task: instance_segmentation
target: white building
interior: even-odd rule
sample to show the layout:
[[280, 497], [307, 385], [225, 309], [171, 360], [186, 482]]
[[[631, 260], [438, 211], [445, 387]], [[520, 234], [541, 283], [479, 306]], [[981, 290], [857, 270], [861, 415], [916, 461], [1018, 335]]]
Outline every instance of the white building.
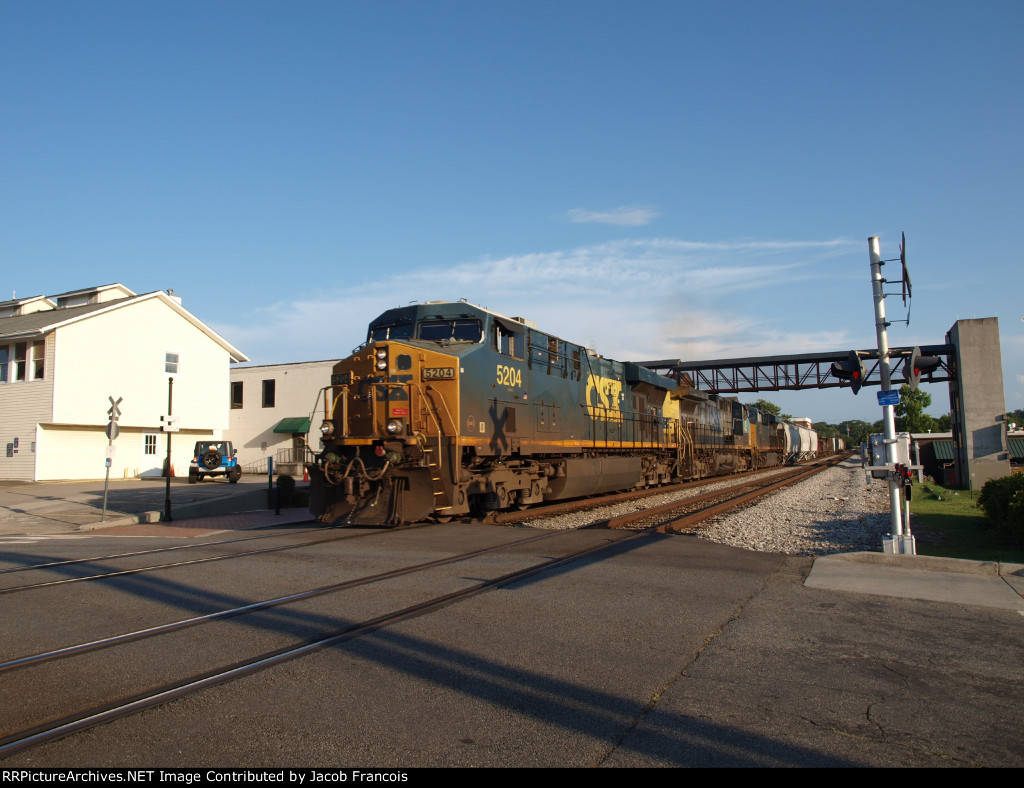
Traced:
[[220, 439], [229, 422], [229, 364], [249, 359], [181, 306], [180, 299], [161, 291], [138, 295], [119, 283], [54, 295], [0, 302], [0, 449], [0, 478], [34, 480], [103, 478], [108, 441], [105, 432], [112, 400], [120, 400], [119, 434], [115, 441], [110, 477], [161, 474], [166, 454], [167, 434], [161, 431], [161, 416], [168, 414], [170, 380], [174, 380], [172, 409], [180, 431], [172, 434], [172, 464], [177, 475], [187, 475], [195, 440]]
[[244, 470], [248, 472], [266, 472], [266, 458], [273, 457], [276, 469], [296, 475], [302, 472], [300, 465], [306, 441], [314, 452], [319, 451], [320, 426], [323, 412], [323, 389], [330, 384], [331, 372], [336, 360], [326, 360], [262, 366], [231, 368], [230, 427], [224, 438], [232, 441]]

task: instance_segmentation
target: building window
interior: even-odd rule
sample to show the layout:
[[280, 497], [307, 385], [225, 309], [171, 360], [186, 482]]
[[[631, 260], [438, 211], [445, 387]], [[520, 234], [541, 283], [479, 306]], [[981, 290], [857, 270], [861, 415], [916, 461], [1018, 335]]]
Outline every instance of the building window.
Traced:
[[157, 455], [157, 435], [153, 434], [148, 434], [143, 437], [145, 442], [144, 449], [144, 453], [147, 455]]
[[15, 381], [25, 381], [27, 373], [27, 350], [28, 344], [25, 342], [15, 343], [14, 378]]
[[275, 407], [275, 380], [264, 380], [262, 383], [262, 406], [265, 408]]
[[241, 409], [243, 406], [243, 382], [239, 381], [231, 382], [231, 409]]
[[43, 380], [45, 373], [45, 339], [31, 342], [18, 342], [11, 345], [0, 345], [0, 384], [14, 381]]
[[180, 372], [180, 357], [178, 353], [171, 353], [169, 352], [165, 354], [165, 373], [176, 374]]
[[44, 379], [45, 371], [45, 340], [32, 342], [32, 380], [40, 380]]

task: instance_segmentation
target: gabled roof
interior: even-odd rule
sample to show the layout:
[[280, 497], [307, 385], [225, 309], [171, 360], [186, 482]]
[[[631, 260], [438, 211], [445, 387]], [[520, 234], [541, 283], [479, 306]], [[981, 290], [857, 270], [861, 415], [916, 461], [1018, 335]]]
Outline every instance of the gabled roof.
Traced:
[[17, 299], [17, 298], [10, 300], [0, 302], [0, 308], [15, 306], [17, 306], [37, 300], [48, 298], [43, 295], [37, 295], [32, 297]]
[[228, 352], [232, 362], [249, 361], [248, 357], [182, 307], [174, 298], [161, 291], [155, 292], [93, 304], [40, 311], [25, 315], [0, 318], [0, 341], [37, 337], [66, 325], [90, 318], [94, 316], [148, 300], [157, 299], [172, 309]]
[[114, 289], [120, 290], [127, 298], [136, 295], [134, 292], [120, 283], [112, 283], [106, 285], [96, 286], [70, 291], [49, 296], [52, 300], [56, 301], [63, 298], [71, 298], [82, 295], [91, 294], [96, 294]]
[[53, 309], [57, 306], [56, 302], [44, 295], [37, 295], [31, 297], [11, 300], [0, 302], [0, 312], [24, 312], [24, 307], [34, 305], [41, 309]]

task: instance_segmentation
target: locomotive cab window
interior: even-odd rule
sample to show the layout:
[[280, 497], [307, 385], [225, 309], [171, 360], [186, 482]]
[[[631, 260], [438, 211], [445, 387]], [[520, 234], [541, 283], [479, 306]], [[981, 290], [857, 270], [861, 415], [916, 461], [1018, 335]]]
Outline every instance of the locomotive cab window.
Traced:
[[368, 338], [369, 342], [388, 340], [403, 340], [412, 338], [414, 325], [412, 322], [407, 323], [379, 326], [371, 328]]
[[419, 325], [419, 339], [428, 341], [451, 342], [479, 342], [482, 337], [482, 329], [480, 321], [475, 319], [452, 319], [450, 320], [424, 320]]
[[500, 353], [521, 360], [525, 358], [525, 353], [526, 345], [525, 336], [521, 333], [512, 332], [495, 321], [492, 330], [492, 347]]

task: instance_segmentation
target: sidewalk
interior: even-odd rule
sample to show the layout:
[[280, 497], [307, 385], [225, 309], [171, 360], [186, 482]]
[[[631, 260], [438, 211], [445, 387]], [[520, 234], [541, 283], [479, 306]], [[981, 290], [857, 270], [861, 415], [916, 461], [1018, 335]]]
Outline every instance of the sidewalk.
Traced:
[[316, 525], [308, 509], [303, 508], [282, 509], [278, 516], [274, 511], [265, 509], [241, 512], [176, 519], [169, 522], [146, 522], [124, 521], [119, 524], [109, 524], [105, 527], [95, 527], [82, 530], [90, 530], [94, 536], [153, 536], [187, 538], [212, 534], [230, 530], [245, 530], [308, 522], [312, 526]]
[[901, 598], [915, 599], [1016, 610], [1024, 614], [1024, 565], [923, 556], [892, 555], [880, 553], [847, 553], [816, 558], [804, 585], [809, 587]]
[[[167, 497], [167, 480], [159, 477], [129, 480], [113, 480], [106, 486], [103, 480], [36, 482], [0, 485], [0, 536], [52, 536], [140, 523], [159, 523], [163, 518]], [[172, 521], [263, 510], [268, 507], [268, 488], [265, 478], [249, 476], [236, 484], [212, 481], [200, 484], [188, 484], [186, 478], [172, 478], [170, 488]], [[107, 503], [105, 517], [103, 511], [104, 497]]]

